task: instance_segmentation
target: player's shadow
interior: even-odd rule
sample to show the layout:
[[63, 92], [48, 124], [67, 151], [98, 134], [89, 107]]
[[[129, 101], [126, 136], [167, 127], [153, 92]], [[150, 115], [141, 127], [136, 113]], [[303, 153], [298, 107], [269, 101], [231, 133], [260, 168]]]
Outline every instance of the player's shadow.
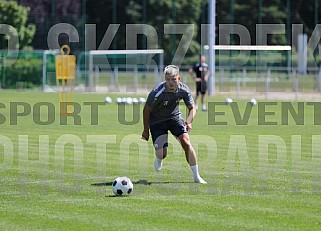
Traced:
[[[149, 182], [146, 180], [139, 180], [132, 183], [135, 184], [145, 185], [160, 184], [179, 184], [192, 183], [190, 182], [179, 182], [175, 181], [177, 182], [172, 181], [156, 182]], [[98, 186], [96, 187], [105, 186], [110, 186], [114, 183], [112, 182], [103, 182], [99, 183], [94, 183], [90, 185], [94, 186]]]

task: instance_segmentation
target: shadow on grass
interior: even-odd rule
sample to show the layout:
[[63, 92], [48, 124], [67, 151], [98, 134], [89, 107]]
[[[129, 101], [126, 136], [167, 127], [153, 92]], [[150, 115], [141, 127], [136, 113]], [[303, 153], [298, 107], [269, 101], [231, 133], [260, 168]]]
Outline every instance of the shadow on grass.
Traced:
[[[192, 183], [194, 182], [174, 182], [170, 181], [162, 182], [149, 182], [146, 180], [140, 180], [133, 182], [134, 186], [136, 184], [144, 185], [161, 184], [179, 184]], [[94, 183], [90, 185], [94, 186], [98, 186], [96, 187], [105, 186], [110, 186], [114, 183], [112, 182], [103, 182], [99, 183]]]

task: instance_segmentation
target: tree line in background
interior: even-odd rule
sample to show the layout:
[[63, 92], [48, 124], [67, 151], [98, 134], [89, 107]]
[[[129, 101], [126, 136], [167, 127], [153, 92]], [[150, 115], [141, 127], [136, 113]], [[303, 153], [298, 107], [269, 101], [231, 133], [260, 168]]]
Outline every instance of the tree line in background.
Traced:
[[[194, 61], [200, 52], [201, 35], [200, 24], [208, 24], [208, 0], [202, 0], [127, 0], [41, 0], [15, 0], [20, 5], [29, 7], [29, 11], [12, 5], [8, 8], [9, 1], [0, 1], [0, 22], [14, 26], [18, 31], [22, 49], [30, 45], [34, 49], [48, 49], [47, 38], [48, 32], [52, 26], [58, 23], [69, 23], [76, 27], [81, 40], [79, 44], [70, 44], [75, 55], [85, 49], [85, 41], [84, 24], [96, 24], [97, 47], [99, 45], [110, 24], [121, 24], [110, 47], [105, 49], [126, 49], [126, 24], [147, 24], [155, 28], [158, 34], [158, 43], [156, 48], [161, 48], [165, 50], [167, 62], [170, 62], [181, 39], [182, 35], [164, 34], [164, 24], [194, 24], [194, 37], [191, 43], [187, 44], [189, 48], [184, 61], [188, 63]], [[267, 24], [285, 24], [287, 32], [292, 29], [287, 26], [294, 24], [303, 24], [305, 32], [310, 35], [314, 29], [318, 19], [320, 8], [315, 0], [272, 0], [268, 1], [256, 0], [218, 0], [216, 7], [216, 24], [239, 24], [245, 26], [250, 33], [252, 45], [257, 43], [256, 32], [256, 24], [260, 23]], [[291, 33], [284, 35], [280, 34], [268, 37], [268, 43], [281, 45], [292, 44]], [[146, 40], [145, 36], [139, 36], [137, 47], [142, 49], [146, 47]], [[222, 41], [226, 44], [239, 43], [237, 35]], [[68, 38], [63, 35], [59, 37], [61, 43], [68, 43]]]

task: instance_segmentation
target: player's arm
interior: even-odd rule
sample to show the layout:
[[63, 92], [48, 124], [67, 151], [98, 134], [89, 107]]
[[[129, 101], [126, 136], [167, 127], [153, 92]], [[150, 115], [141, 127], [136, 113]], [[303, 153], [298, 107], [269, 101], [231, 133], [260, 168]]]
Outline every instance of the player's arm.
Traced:
[[149, 138], [149, 125], [150, 115], [152, 108], [145, 104], [143, 111], [143, 126], [142, 139], [146, 140], [147, 142]]
[[189, 70], [189, 72], [194, 81], [197, 81], [197, 77], [195, 72], [194, 71], [194, 67], [190, 67]]
[[204, 76], [204, 80], [207, 82], [209, 77], [211, 73], [209, 69], [208, 68]]
[[190, 131], [192, 128], [192, 123], [194, 118], [196, 114], [196, 109], [194, 104], [189, 105], [187, 106], [188, 110], [188, 114], [185, 121], [185, 124], [187, 128], [187, 131]]
[[208, 68], [205, 74], [204, 79], [207, 83], [210, 73], [210, 71]]
[[187, 128], [187, 131], [190, 131], [192, 128], [192, 122], [196, 114], [196, 109], [192, 95], [189, 89], [187, 89], [187, 91], [184, 97], [183, 98], [185, 104], [188, 110], [188, 113], [186, 117], [186, 120], [184, 121]]

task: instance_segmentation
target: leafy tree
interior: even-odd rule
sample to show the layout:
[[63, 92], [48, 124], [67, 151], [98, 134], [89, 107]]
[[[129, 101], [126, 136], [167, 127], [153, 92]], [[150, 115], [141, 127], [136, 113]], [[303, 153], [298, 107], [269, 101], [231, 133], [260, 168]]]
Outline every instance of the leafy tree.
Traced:
[[[257, 24], [261, 23], [264, 24], [285, 24], [287, 16], [286, 13], [286, 5], [283, 4], [283, 0], [262, 1], [262, 10], [263, 11], [259, 12], [259, 6], [257, 0], [233, 0], [234, 3], [231, 7], [231, 1], [219, 1], [217, 4], [217, 25], [222, 24], [238, 24], [244, 26], [249, 31], [251, 38], [251, 44], [255, 45], [261, 43], [257, 37]], [[286, 35], [274, 34], [268, 37], [268, 41], [267, 41], [269, 45], [278, 44], [286, 44]], [[238, 44], [239, 42], [237, 36], [234, 36], [232, 43]], [[226, 44], [230, 43], [230, 41], [226, 41]]]
[[[190, 59], [197, 59], [197, 55], [200, 51], [200, 46], [197, 37], [200, 27], [198, 22], [201, 15], [201, 11], [204, 0], [192, 0], [188, 1], [182, 0], [165, 0], [161, 1], [155, 0], [132, 0], [128, 1], [122, 0], [113, 1], [108, 1], [109, 5], [104, 1], [95, 0], [87, 1], [87, 12], [88, 14], [87, 23], [92, 23], [97, 24], [97, 45], [100, 42], [109, 25], [110, 24], [115, 23], [120, 24], [120, 26], [109, 49], [126, 49], [126, 25], [133, 24], [145, 24], [151, 26], [156, 30], [158, 38], [158, 44], [154, 44], [154, 47], [148, 47], [151, 48], [160, 48], [165, 50], [165, 63], [171, 63], [178, 45], [181, 41], [181, 46], [188, 47], [187, 53], [182, 61], [189, 62]], [[193, 24], [194, 26], [193, 31], [187, 33], [193, 33], [193, 37], [192, 41], [182, 41], [182, 33], [172, 34], [164, 34], [164, 24]], [[146, 36], [138, 36], [137, 48], [142, 49], [146, 48]]]
[[[32, 41], [33, 38], [36, 30], [36, 26], [32, 24], [27, 24], [28, 17], [30, 9], [29, 8], [18, 5], [16, 2], [12, 1], [0, 1], [0, 20], [1, 24], [6, 24], [11, 26], [14, 27], [18, 34], [19, 42], [19, 48], [22, 49], [26, 48]], [[2, 36], [1, 41], [0, 47], [1, 49], [5, 49], [7, 48], [7, 44], [8, 36]]]
[[[126, 25], [132, 23], [137, 23], [139, 22], [134, 22], [127, 16], [126, 12], [126, 8], [128, 4], [128, 0], [124, 0], [110, 1], [107, 2], [99, 0], [92, 0], [87, 2], [86, 6], [88, 15], [87, 18], [87, 23], [96, 25], [97, 49], [101, 42], [110, 24], [121, 24], [114, 38], [110, 47], [103, 47], [103, 49], [126, 49]], [[112, 5], [114, 1], [115, 5]]]
[[[166, 63], [171, 62], [173, 55], [177, 46], [181, 39], [181, 35], [164, 35], [164, 24], [180, 23], [194, 24], [194, 38], [185, 57], [184, 62], [188, 62], [200, 52], [200, 43], [201, 39], [200, 28], [200, 24], [208, 24], [208, 0], [135, 0], [87, 0], [86, 3], [87, 24], [96, 24], [97, 47], [99, 45], [109, 25], [113, 23], [121, 24], [111, 46], [105, 49], [126, 49], [126, 25], [131, 24], [147, 24], [155, 28], [158, 34], [158, 47], [165, 50], [167, 58]], [[303, 24], [305, 33], [311, 35], [316, 23], [314, 16], [316, 12], [320, 19], [321, 11], [321, 3], [319, 3], [319, 9], [315, 8], [315, 1], [310, 1], [296, 0], [298, 1], [278, 0], [262, 1], [262, 9], [259, 13], [259, 1], [255, 0], [219, 0], [216, 6], [216, 25], [228, 24], [232, 23], [241, 25], [246, 27], [250, 33], [252, 45], [258, 43], [256, 36], [257, 29], [256, 26], [260, 20], [264, 24], [282, 24], [286, 25], [288, 19], [290, 19], [290, 23]], [[38, 49], [46, 49], [46, 42], [41, 42], [46, 35], [51, 25], [60, 22], [66, 22], [75, 25], [83, 23], [79, 18], [82, 13], [82, 0], [44, 0], [40, 1], [36, 0], [22, 0], [23, 4], [30, 7], [34, 22], [37, 26], [37, 33], [34, 43], [34, 47]], [[288, 41], [286, 35], [275, 34], [268, 36], [268, 44], [286, 44], [292, 41]], [[138, 48], [144, 48], [144, 36], [139, 36]], [[290, 15], [288, 15], [287, 7], [288, 1], [291, 4]], [[233, 36], [233, 43], [238, 44], [238, 36]], [[50, 18], [53, 6], [55, 9], [55, 14]], [[225, 38], [224, 42], [228, 44], [230, 42], [229, 38]], [[294, 39], [294, 46], [297, 40]], [[219, 43], [218, 36], [216, 42]], [[82, 25], [76, 28], [82, 28]]]
[[[165, 62], [169, 63], [173, 61], [176, 49], [180, 45], [185, 48], [188, 47], [187, 53], [182, 61], [188, 63], [190, 59], [192, 59], [200, 53], [200, 45], [196, 38], [200, 30], [200, 26], [198, 23], [201, 13], [202, 6], [205, 1], [199, 0], [191, 0], [187, 1], [183, 0], [165, 0], [161, 1], [157, 0], [152, 0], [146, 1], [146, 15], [143, 19], [143, 6], [141, 0], [131, 0], [127, 5], [126, 12], [130, 21], [144, 23], [150, 25], [155, 28], [158, 33], [159, 47], [165, 50]], [[182, 34], [164, 34], [164, 24], [193, 24], [194, 28], [189, 31], [185, 31], [188, 36], [193, 35], [193, 41], [183, 40]], [[172, 30], [176, 30], [174, 26]]]

